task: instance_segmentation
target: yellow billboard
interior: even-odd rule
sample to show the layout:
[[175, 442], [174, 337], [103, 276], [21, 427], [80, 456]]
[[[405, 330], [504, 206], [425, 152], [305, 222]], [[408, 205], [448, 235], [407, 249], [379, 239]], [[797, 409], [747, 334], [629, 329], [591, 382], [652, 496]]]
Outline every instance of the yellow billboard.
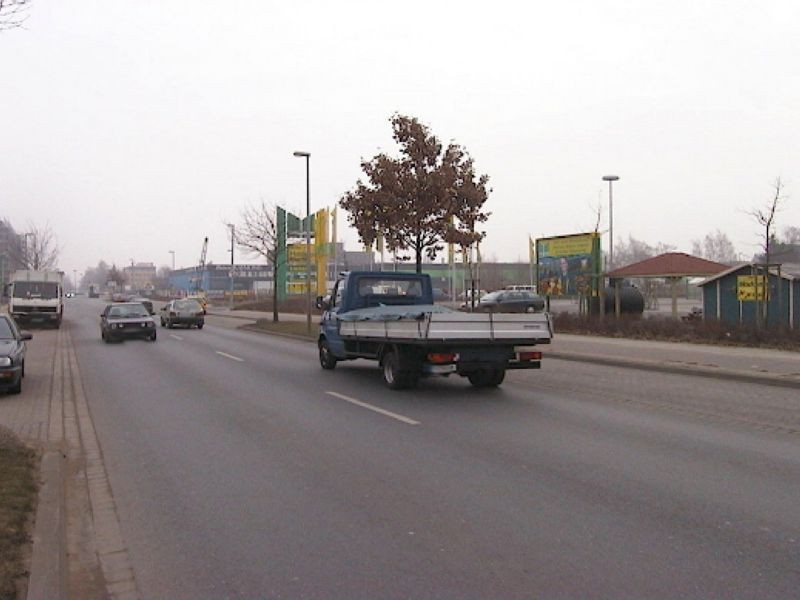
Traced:
[[593, 244], [598, 234], [591, 233], [550, 238], [537, 240], [538, 244], [538, 254], [539, 258], [545, 258], [550, 257], [555, 258], [579, 256], [580, 255], [591, 255], [593, 251]]
[[737, 276], [737, 299], [740, 301], [763, 301], [768, 299], [767, 277], [763, 275], [758, 276], [750, 275], [745, 276]]

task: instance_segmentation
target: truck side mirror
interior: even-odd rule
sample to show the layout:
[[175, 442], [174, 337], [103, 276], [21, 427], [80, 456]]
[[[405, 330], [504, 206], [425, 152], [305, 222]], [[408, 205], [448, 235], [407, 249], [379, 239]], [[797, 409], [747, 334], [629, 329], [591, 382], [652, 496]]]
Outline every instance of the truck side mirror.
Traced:
[[316, 301], [316, 308], [322, 310], [329, 310], [330, 306], [330, 299], [323, 296], [317, 296]]
[[20, 339], [24, 341], [31, 340], [33, 339], [33, 335], [28, 331], [24, 330], [22, 330], [18, 333], [20, 333]]

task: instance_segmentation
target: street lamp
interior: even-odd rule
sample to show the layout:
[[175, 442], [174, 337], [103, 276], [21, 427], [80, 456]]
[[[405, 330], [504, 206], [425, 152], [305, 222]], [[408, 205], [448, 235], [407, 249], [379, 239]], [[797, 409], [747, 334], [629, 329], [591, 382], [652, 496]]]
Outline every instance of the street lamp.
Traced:
[[231, 246], [230, 250], [231, 258], [231, 266], [229, 274], [230, 294], [230, 298], [229, 307], [232, 311], [234, 307], [234, 257], [235, 235], [235, 227], [233, 224], [229, 224], [230, 231], [231, 235]]
[[175, 269], [175, 252], [174, 250], [170, 250], [167, 252], [171, 254], [172, 266], [172, 271], [176, 270]]
[[307, 330], [310, 335], [312, 330], [311, 323], [311, 264], [310, 241], [310, 152], [295, 151], [292, 155], [306, 159], [306, 225], [305, 229], [306, 247], [306, 268], [306, 312]]
[[620, 178], [616, 175], [606, 175], [602, 177], [602, 181], [607, 181], [609, 185], [609, 265], [613, 266], [614, 263], [613, 258], [613, 190], [612, 185], [614, 181], [618, 181]]
[[77, 284], [77, 270], [73, 269], [73, 292], [77, 292], [78, 287]]

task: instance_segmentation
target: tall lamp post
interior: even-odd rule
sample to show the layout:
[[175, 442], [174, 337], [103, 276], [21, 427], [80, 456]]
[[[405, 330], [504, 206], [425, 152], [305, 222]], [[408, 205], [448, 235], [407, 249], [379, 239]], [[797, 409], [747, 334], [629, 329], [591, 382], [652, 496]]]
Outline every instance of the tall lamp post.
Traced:
[[230, 301], [229, 305], [231, 311], [234, 307], [234, 292], [235, 288], [234, 283], [234, 259], [235, 237], [235, 226], [232, 224], [230, 224], [231, 240], [231, 247], [230, 251], [231, 255], [231, 268], [229, 273], [230, 279]]
[[173, 272], [175, 269], [175, 252], [176, 251], [172, 250], [167, 251], [171, 254], [171, 258], [172, 270]]
[[602, 181], [607, 181], [609, 186], [609, 266], [614, 266], [613, 256], [613, 182], [621, 179], [616, 175], [606, 175], [602, 177]]
[[310, 334], [312, 330], [311, 323], [311, 263], [310, 240], [310, 152], [295, 151], [292, 155], [306, 159], [306, 224], [305, 228], [306, 248], [306, 310], [307, 331]]

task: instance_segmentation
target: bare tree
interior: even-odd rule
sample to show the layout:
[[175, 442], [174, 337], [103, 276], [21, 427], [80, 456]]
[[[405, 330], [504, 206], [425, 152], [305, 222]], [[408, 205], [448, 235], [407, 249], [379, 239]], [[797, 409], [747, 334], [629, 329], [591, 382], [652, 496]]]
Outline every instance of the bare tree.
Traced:
[[240, 216], [240, 222], [235, 228], [235, 237], [237, 246], [247, 253], [259, 255], [265, 259], [272, 266], [273, 276], [272, 296], [273, 316], [273, 322], [279, 321], [278, 306], [278, 291], [277, 280], [279, 251], [278, 244], [277, 207], [262, 200], [258, 204], [246, 206]]
[[[763, 275], [768, 290], [769, 282], [770, 264], [772, 248], [776, 241], [773, 229], [776, 214], [780, 209], [781, 202], [786, 198], [783, 194], [784, 185], [778, 176], [773, 184], [774, 194], [761, 208], [753, 209], [748, 212], [763, 229], [763, 235], [761, 247], [763, 251]], [[768, 305], [767, 296], [765, 292], [763, 303], [757, 292], [756, 302], [761, 304], [760, 309], [757, 303], [757, 311], [758, 319], [764, 323], [768, 323]]]
[[30, 223], [27, 231], [19, 235], [21, 244], [16, 251], [18, 255], [14, 257], [23, 269], [38, 270], [44, 270], [53, 268], [58, 264], [59, 250], [55, 235], [49, 226], [40, 227]]
[[615, 265], [619, 265], [623, 266], [634, 263], [668, 252], [674, 251], [675, 247], [659, 241], [656, 246], [652, 246], [646, 242], [636, 239], [629, 235], [627, 243], [621, 239], [616, 242], [615, 247]]
[[727, 264], [731, 264], [736, 261], [737, 255], [734, 246], [726, 234], [717, 229], [716, 231], [708, 234], [701, 240], [693, 240], [692, 245], [692, 254], [720, 263]]
[[774, 193], [771, 199], [764, 204], [761, 208], [753, 209], [748, 212], [764, 230], [763, 237], [759, 236], [762, 240], [761, 247], [764, 253], [764, 263], [769, 266], [770, 260], [771, 248], [774, 241], [774, 234], [773, 227], [776, 214], [780, 208], [781, 202], [786, 198], [783, 194], [784, 185], [779, 176], [773, 184]]
[[33, 0], [0, 0], [0, 31], [21, 27], [24, 23], [28, 16], [28, 8]]
[[788, 245], [800, 245], [800, 227], [792, 226], [788, 226], [783, 229], [783, 236], [782, 243]]
[[126, 282], [126, 278], [125, 274], [123, 270], [117, 268], [115, 264], [112, 264], [111, 268], [107, 271], [108, 282], [114, 282], [119, 288], [123, 287]]

